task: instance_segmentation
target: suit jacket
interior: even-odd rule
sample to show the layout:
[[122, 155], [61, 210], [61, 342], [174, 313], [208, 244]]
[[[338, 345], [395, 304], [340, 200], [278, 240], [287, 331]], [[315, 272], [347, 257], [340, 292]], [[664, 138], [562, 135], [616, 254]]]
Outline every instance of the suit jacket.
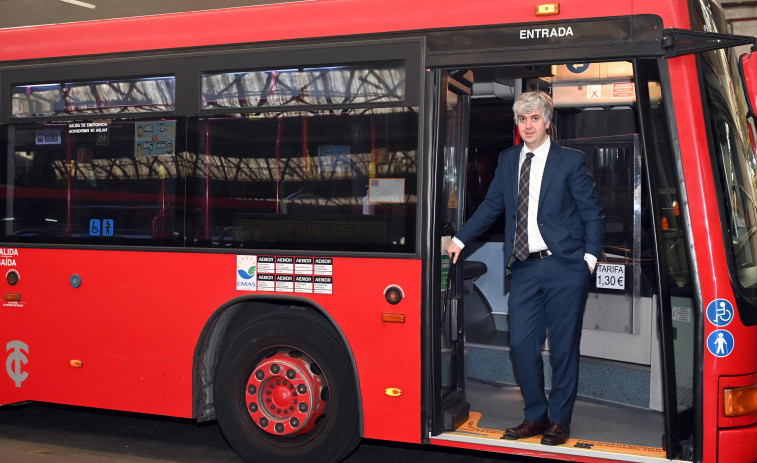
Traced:
[[[552, 141], [545, 166], [540, 192], [537, 219], [540, 233], [554, 256], [566, 265], [578, 269], [586, 269], [587, 265], [584, 259], [584, 252], [600, 257], [604, 231], [604, 219], [593, 179], [588, 169], [584, 152], [562, 147]], [[500, 214], [505, 214], [505, 256], [508, 263], [512, 255], [515, 235], [519, 168], [519, 157], [522, 145], [506, 148], [500, 153], [496, 172], [485, 198], [471, 218], [455, 235], [463, 243], [469, 243], [489, 228]]]

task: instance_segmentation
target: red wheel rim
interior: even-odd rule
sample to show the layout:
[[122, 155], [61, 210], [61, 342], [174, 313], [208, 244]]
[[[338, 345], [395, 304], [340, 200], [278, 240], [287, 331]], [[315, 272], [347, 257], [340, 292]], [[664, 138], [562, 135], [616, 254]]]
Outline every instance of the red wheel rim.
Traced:
[[252, 419], [260, 429], [273, 435], [282, 436], [296, 436], [309, 432], [315, 427], [317, 419], [326, 413], [325, 391], [328, 387], [319, 367], [307, 356], [298, 351], [286, 350], [279, 350], [256, 365], [247, 382], [245, 397], [247, 409]]

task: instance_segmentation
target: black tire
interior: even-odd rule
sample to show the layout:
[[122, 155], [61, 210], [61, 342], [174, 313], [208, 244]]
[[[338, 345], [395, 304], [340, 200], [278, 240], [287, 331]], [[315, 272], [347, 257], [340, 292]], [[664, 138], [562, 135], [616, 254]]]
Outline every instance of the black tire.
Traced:
[[[337, 462], [349, 455], [359, 443], [358, 408], [357, 390], [350, 359], [341, 339], [330, 325], [318, 314], [302, 310], [297, 312], [285, 310], [256, 320], [235, 333], [222, 350], [214, 380], [214, 399], [217, 419], [224, 435], [231, 446], [244, 460], [249, 462], [324, 463]], [[257, 367], [273, 355], [277, 357], [290, 354], [297, 357], [303, 356], [314, 363], [318, 378], [326, 385], [324, 405], [317, 420], [311, 419], [313, 427], [298, 435], [280, 436], [271, 428], [263, 429], [254, 419], [255, 414], [248, 410], [248, 380], [252, 380]]]

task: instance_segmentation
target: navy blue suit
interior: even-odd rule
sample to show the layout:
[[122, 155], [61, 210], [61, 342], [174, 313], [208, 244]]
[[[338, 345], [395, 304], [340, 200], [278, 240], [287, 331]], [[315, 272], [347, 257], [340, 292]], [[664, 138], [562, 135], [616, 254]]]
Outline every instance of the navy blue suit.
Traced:
[[[584, 306], [589, 287], [591, 272], [584, 258], [584, 252], [599, 257], [604, 233], [604, 220], [593, 180], [582, 152], [561, 147], [552, 142], [545, 165], [539, 198], [537, 217], [539, 230], [552, 256], [541, 259], [531, 259], [521, 262], [512, 258], [515, 235], [520, 146], [511, 147], [500, 153], [498, 166], [486, 197], [471, 218], [456, 234], [456, 238], [466, 244], [477, 238], [503, 213], [505, 218], [504, 255], [510, 266], [512, 281], [509, 302], [510, 345], [517, 376], [525, 402], [525, 419], [533, 422], [550, 421], [569, 426], [577, 389], [580, 352], [579, 346]], [[552, 387], [548, 402], [544, 394], [543, 364], [540, 350], [546, 338], [547, 329], [550, 334], [550, 350], [553, 368]]]

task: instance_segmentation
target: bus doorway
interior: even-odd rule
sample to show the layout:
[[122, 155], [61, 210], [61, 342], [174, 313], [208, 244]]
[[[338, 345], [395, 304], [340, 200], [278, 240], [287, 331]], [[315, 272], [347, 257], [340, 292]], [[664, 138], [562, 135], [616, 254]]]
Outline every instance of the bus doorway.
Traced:
[[[486, 194], [502, 150], [519, 142], [511, 106], [521, 91], [542, 90], [551, 95], [556, 106], [550, 135], [555, 143], [583, 151], [597, 187], [606, 220], [605, 239], [584, 313], [578, 397], [571, 426], [571, 440], [559, 449], [569, 454], [598, 456], [596, 451], [630, 453], [648, 462], [660, 458], [688, 458], [692, 448], [692, 430], [685, 424], [693, 409], [695, 338], [694, 302], [673, 160], [657, 61], [624, 61], [473, 68], [468, 74], [471, 85], [467, 148], [459, 151], [467, 157], [464, 170], [445, 158], [445, 191], [440, 193], [441, 208], [447, 207], [446, 221], [456, 227], [473, 213]], [[523, 418], [523, 403], [510, 357], [508, 317], [509, 282], [503, 254], [504, 226], [501, 219], [474, 243], [466, 244], [464, 265], [448, 272], [462, 295], [453, 307], [458, 315], [464, 305], [463, 364], [465, 398], [470, 405], [469, 417], [462, 426], [431, 439], [460, 441], [493, 446], [525, 446], [540, 449], [540, 436], [516, 441], [500, 440], [505, 428], [519, 424]], [[550, 387], [551, 366], [549, 338], [542, 349], [547, 393]], [[485, 274], [463, 275], [466, 267], [485, 268]], [[447, 184], [460, 188], [451, 200]], [[462, 222], [453, 220], [462, 208]], [[439, 123], [443, 134], [451, 125]]]

